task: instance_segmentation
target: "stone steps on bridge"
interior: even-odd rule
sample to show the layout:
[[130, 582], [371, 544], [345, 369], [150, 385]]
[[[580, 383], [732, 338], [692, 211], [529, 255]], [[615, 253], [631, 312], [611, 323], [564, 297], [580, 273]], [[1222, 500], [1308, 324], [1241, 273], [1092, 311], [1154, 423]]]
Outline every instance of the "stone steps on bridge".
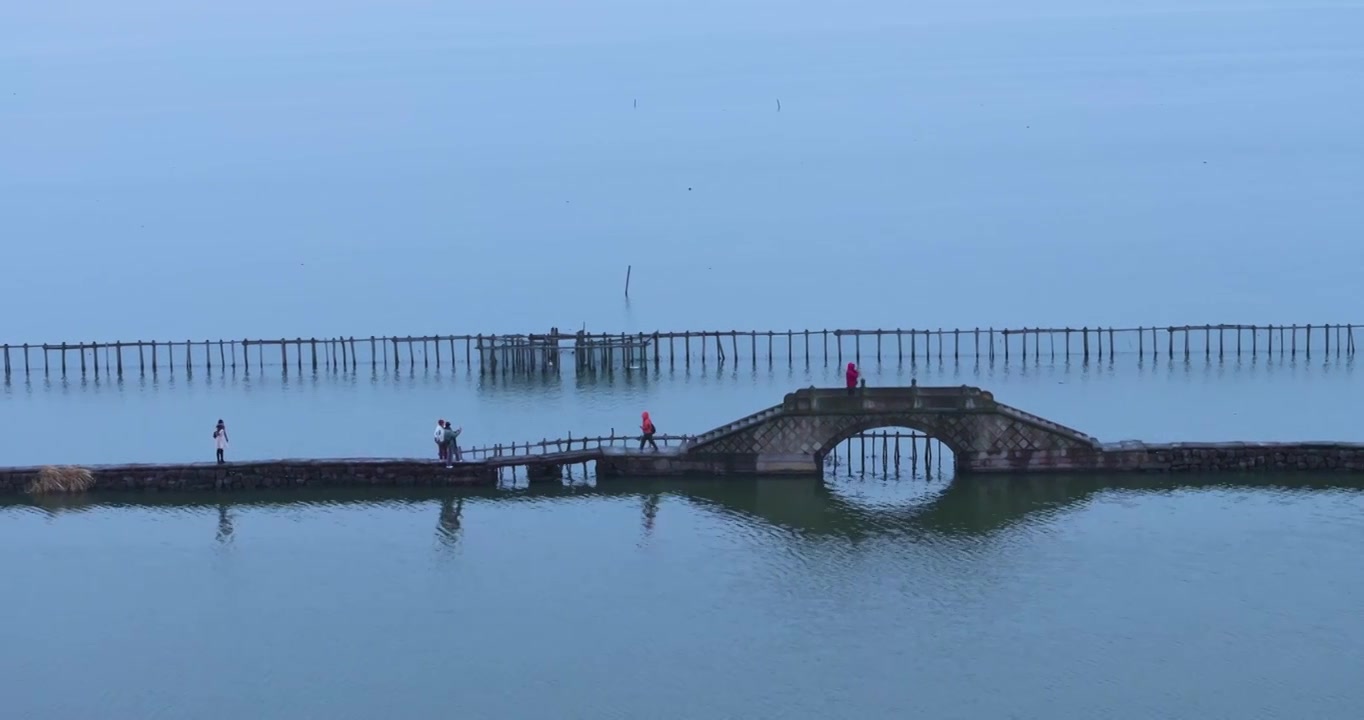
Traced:
[[[991, 414], [1003, 420], [1006, 425], [982, 427], [979, 432], [999, 434], [1007, 430], [1008, 441], [997, 438], [993, 441], [983, 436], [977, 440], [1012, 449], [1039, 448], [1051, 442], [1097, 448], [1100, 444], [1097, 438], [1077, 430], [999, 402], [988, 396], [981, 399], [979, 389], [967, 388], [913, 388], [864, 390], [848, 401], [840, 390], [803, 390], [798, 393], [827, 395], [832, 405], [825, 408], [825, 415], [840, 416], [855, 413], [877, 415], [915, 425], [913, 421], [898, 416], [905, 413], [929, 416]], [[769, 422], [787, 412], [787, 402], [757, 412], [689, 439], [684, 446], [684, 452], [712, 452], [727, 448], [728, 440], [739, 434]], [[958, 402], [943, 404], [943, 398], [954, 400], [953, 393], [974, 403]], [[955, 437], [959, 444], [975, 442], [974, 435]], [[961, 431], [950, 422], [944, 428], [949, 434]], [[810, 440], [817, 448], [823, 439], [811, 436]], [[941, 422], [930, 418], [923, 420], [931, 426]], [[872, 406], [862, 407], [865, 403], [873, 400]], [[810, 430], [819, 435], [824, 430]], [[850, 403], [857, 407], [841, 407]], [[783, 452], [797, 452], [789, 448]]]
[[1016, 420], [1032, 424], [1083, 443], [1091, 444], [1097, 447], [1101, 444], [1099, 440], [1093, 436], [1008, 405], [996, 401], [995, 410], [1001, 414], [1011, 417]]
[[695, 449], [730, 435], [747, 429], [765, 422], [771, 418], [782, 413], [783, 405], [775, 405], [706, 432], [693, 438], [689, 444], [689, 449]]

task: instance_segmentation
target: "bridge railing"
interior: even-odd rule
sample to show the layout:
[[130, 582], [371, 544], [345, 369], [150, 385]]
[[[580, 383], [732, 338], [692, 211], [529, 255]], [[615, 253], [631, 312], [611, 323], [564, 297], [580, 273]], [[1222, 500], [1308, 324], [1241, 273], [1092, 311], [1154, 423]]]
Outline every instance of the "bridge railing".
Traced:
[[787, 395], [781, 407], [786, 410], [796, 412], [817, 412], [823, 407], [830, 410], [846, 410], [849, 404], [856, 405], [867, 400], [896, 401], [912, 404], [915, 409], [934, 410], [967, 409], [980, 406], [975, 403], [987, 395], [978, 387], [961, 385], [953, 386], [927, 386], [912, 385], [906, 386], [858, 387], [855, 393], [849, 395], [846, 387], [815, 387], [803, 388]]
[[[462, 461], [503, 461], [523, 458], [528, 462], [532, 462], [538, 457], [549, 457], [574, 453], [587, 453], [614, 448], [630, 449], [638, 447], [639, 435], [621, 435], [612, 434], [603, 436], [568, 437], [556, 439], [546, 439], [536, 442], [492, 444], [460, 448]], [[878, 430], [872, 430], [846, 437], [845, 443], [860, 439], [924, 439], [930, 437], [921, 433]], [[654, 440], [662, 448], [681, 447], [696, 440], [700, 436], [684, 435], [655, 435]]]
[[1080, 431], [1008, 405], [1001, 403], [996, 403], [996, 410], [1001, 413], [1025, 420], [1049, 429], [1083, 438], [1094, 443], [1099, 443], [1097, 438]]
[[[564, 438], [552, 439], [543, 439], [539, 442], [499, 443], [459, 448], [462, 461], [497, 460], [522, 457], [532, 460], [536, 457], [578, 452], [588, 452], [611, 448], [638, 447], [640, 435], [617, 435], [613, 431], [611, 435], [575, 437], [571, 435]], [[654, 435], [654, 441], [661, 447], [679, 447], [692, 436], [678, 435]]]
[[745, 429], [754, 425], [760, 421], [779, 413], [783, 408], [783, 404], [769, 407], [707, 431], [692, 438], [699, 444], [703, 444]]

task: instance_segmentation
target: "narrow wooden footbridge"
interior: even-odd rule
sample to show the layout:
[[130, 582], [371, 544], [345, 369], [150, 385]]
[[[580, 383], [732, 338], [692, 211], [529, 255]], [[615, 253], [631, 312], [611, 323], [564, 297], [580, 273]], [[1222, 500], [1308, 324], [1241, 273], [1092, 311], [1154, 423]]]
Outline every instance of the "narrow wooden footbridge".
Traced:
[[[591, 465], [610, 455], [629, 453], [639, 446], [640, 436], [617, 435], [613, 431], [610, 435], [548, 439], [532, 442], [484, 445], [460, 449], [460, 461], [453, 464], [451, 470], [476, 472], [482, 468], [496, 471], [523, 472], [532, 479], [558, 477], [574, 466], [582, 466], [585, 474], [591, 471]], [[677, 454], [693, 439], [689, 435], [654, 435], [654, 441], [660, 450], [634, 450], [639, 453], [650, 452]]]

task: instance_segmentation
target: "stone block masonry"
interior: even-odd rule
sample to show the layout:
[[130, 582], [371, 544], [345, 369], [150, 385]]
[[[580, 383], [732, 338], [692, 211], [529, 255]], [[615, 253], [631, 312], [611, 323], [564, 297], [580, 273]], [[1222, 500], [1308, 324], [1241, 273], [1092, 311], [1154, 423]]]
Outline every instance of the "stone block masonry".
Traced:
[[[1182, 443], [1154, 444], [1129, 442], [1059, 450], [1002, 450], [973, 452], [967, 464], [957, 457], [957, 475], [1009, 475], [1087, 473], [1095, 475], [1145, 473], [1346, 472], [1364, 473], [1364, 444], [1319, 442], [1313, 443]], [[794, 457], [789, 467], [771, 468], [758, 453], [720, 455], [686, 454], [671, 457], [628, 454], [609, 455], [598, 464], [600, 475], [610, 477], [762, 475], [810, 475], [807, 461]]]
[[1215, 443], [1177, 443], [1155, 444], [1137, 442], [1107, 443], [1101, 449], [1096, 465], [1081, 465], [1075, 469], [1114, 472], [1146, 471], [1151, 472], [1183, 472], [1318, 471], [1364, 472], [1364, 444], [1328, 442], [1272, 443], [1235, 442]]
[[1160, 473], [1213, 473], [1263, 471], [1319, 471], [1364, 472], [1364, 444], [1328, 442], [1278, 443], [1231, 442], [1213, 443], [1148, 443], [1129, 441], [1120, 443], [1107, 443], [1091, 448], [1076, 448], [1060, 450], [1006, 450], [973, 452], [967, 459], [969, 465], [958, 458], [958, 474], [985, 474], [1087, 472], [1098, 474], [1143, 472]]
[[[91, 490], [174, 490], [203, 491], [301, 487], [373, 487], [494, 485], [497, 481], [496, 468], [481, 466], [458, 466], [449, 469], [436, 461], [371, 459], [338, 459], [334, 460], [279, 460], [228, 463], [221, 465], [209, 463], [152, 465], [147, 464], [87, 466], [94, 480]], [[37, 467], [0, 468], [0, 493], [24, 493], [38, 477], [41, 468]]]

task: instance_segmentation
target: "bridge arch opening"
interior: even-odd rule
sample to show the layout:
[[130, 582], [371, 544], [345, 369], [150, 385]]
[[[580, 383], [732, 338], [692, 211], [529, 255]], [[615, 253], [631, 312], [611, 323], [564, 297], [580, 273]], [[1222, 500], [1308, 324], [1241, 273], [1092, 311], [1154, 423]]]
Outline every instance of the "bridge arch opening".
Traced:
[[877, 423], [870, 425], [858, 425], [846, 429], [821, 446], [821, 451], [815, 455], [826, 479], [866, 478], [936, 480], [949, 480], [955, 475], [955, 453], [948, 443], [920, 429], [907, 425]]

